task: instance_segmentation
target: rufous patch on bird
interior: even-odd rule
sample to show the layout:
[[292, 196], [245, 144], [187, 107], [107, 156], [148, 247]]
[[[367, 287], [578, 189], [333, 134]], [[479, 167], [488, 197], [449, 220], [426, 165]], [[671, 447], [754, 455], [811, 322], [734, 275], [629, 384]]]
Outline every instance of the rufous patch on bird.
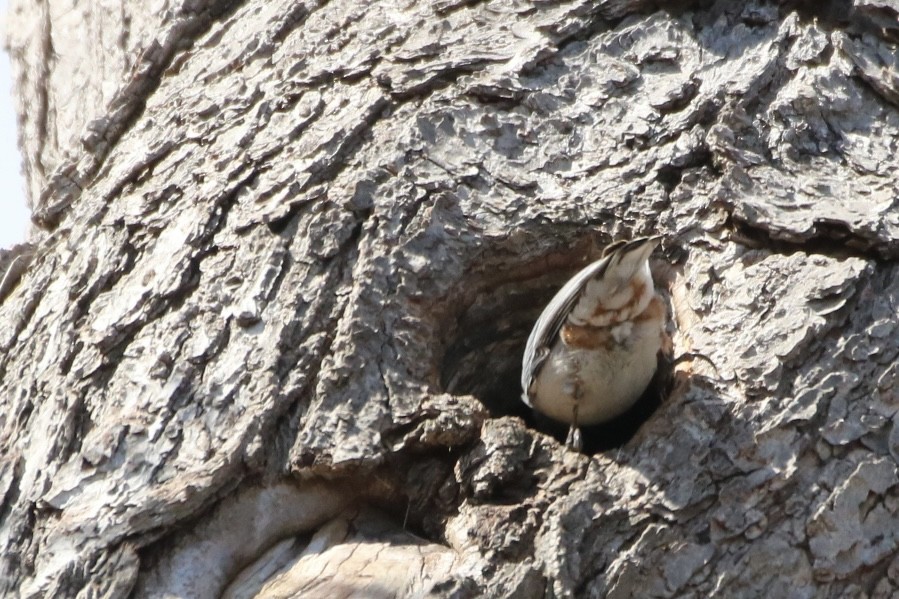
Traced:
[[587, 325], [581, 325], [567, 324], [562, 326], [561, 335], [561, 339], [568, 347], [583, 349], [595, 349], [604, 348], [608, 349], [614, 341], [611, 331], [609, 327], [598, 327]]
[[634, 320], [638, 322], [642, 321], [651, 320], [663, 319], [667, 316], [667, 311], [664, 303], [659, 296], [654, 296], [650, 301], [646, 308], [639, 314], [634, 316]]

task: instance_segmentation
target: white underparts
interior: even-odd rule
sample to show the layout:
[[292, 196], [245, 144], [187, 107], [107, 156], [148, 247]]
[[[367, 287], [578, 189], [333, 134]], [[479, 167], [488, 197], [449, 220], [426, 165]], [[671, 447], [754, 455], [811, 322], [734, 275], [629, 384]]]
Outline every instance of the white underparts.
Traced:
[[616, 343], [622, 345], [626, 345], [632, 333], [634, 326], [633, 321], [628, 320], [610, 328], [610, 334]]
[[633, 405], [647, 388], [657, 368], [657, 354], [660, 349], [663, 318], [661, 313], [658, 317], [627, 321], [609, 328], [612, 343], [595, 348], [570, 347], [558, 339], [534, 381], [532, 398], [533, 406], [542, 413], [560, 422], [572, 423], [576, 406], [578, 411], [577, 418], [579, 425], [590, 425], [607, 421], [621, 414]]

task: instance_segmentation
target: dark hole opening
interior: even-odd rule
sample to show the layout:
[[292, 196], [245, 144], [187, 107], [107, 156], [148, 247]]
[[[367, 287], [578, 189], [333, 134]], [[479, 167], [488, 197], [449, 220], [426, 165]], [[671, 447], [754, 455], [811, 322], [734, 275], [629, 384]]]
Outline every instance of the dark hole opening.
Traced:
[[[582, 257], [569, 258], [564, 268], [545, 268], [525, 280], [507, 281], [494, 286], [484, 285], [458, 317], [454, 333], [445, 353], [441, 367], [441, 384], [446, 391], [453, 394], [471, 394], [481, 401], [493, 417], [520, 416], [528, 426], [564, 442], [569, 426], [536, 413], [521, 400], [521, 362], [528, 335], [544, 307], [563, 284], [596, 255], [586, 259]], [[668, 389], [671, 369], [669, 360], [660, 357], [656, 375], [636, 404], [625, 413], [606, 423], [581, 428], [584, 444], [584, 453], [591, 454], [622, 446], [634, 436], [639, 428], [659, 406]]]

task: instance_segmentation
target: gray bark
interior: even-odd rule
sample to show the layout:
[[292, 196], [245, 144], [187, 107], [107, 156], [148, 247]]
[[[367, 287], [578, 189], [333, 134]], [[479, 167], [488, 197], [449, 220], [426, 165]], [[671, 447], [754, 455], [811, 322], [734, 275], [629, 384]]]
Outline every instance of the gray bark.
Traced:
[[[355, 591], [367, 596], [666, 597], [890, 597], [899, 595], [899, 268], [899, 78], [897, 6], [887, 1], [827, 4], [679, 3], [661, 12], [645, 1], [326, 3], [281, 0], [106, 3], [12, 0], [7, 42], [14, 60], [23, 151], [35, 225], [31, 265], [7, 278], [0, 307], [0, 593], [25, 597], [330, 597]], [[678, 364], [662, 405], [624, 446], [591, 456], [575, 454], [521, 419], [516, 369], [529, 328], [552, 291], [609, 240], [645, 234], [665, 235], [654, 269], [670, 302], [674, 353], [707, 356]]]

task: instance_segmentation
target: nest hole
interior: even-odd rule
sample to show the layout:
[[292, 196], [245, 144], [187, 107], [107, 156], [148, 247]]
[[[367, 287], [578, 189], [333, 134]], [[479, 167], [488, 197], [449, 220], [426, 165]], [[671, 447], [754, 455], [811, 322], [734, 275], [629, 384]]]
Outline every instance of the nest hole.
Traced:
[[[460, 301], [441, 365], [441, 385], [446, 392], [459, 395], [472, 395], [482, 402], [492, 417], [515, 416], [522, 418], [528, 426], [564, 442], [569, 426], [535, 412], [522, 401], [521, 376], [522, 359], [527, 339], [534, 324], [545, 306], [566, 281], [585, 265], [599, 257], [599, 251], [584, 248], [580, 244], [571, 249], [546, 256], [521, 269], [513, 276], [498, 269], [490, 274], [486, 273], [470, 287], [473, 291], [461, 294], [465, 301]], [[622, 446], [629, 441], [660, 405], [670, 388], [671, 360], [661, 355], [655, 376], [641, 397], [631, 409], [612, 420], [598, 425], [581, 427], [585, 452], [590, 455]]]

